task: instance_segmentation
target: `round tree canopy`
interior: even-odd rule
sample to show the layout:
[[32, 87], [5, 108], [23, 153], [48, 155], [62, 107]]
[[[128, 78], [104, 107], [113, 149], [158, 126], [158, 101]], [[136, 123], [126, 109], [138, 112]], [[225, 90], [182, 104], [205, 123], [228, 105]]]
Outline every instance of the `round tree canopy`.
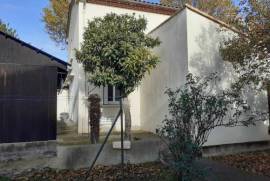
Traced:
[[110, 85], [117, 86], [121, 91], [124, 96], [125, 96], [132, 92], [139, 84], [146, 72], [150, 72], [151, 69], [155, 68], [159, 60], [150, 50], [161, 43], [158, 38], [151, 38], [144, 33], [148, 22], [143, 17], [136, 18], [135, 15], [118, 15], [113, 13], [109, 14], [102, 18], [96, 18], [88, 23], [88, 25], [83, 36], [84, 40], [81, 47], [81, 50], [77, 50], [76, 55], [78, 61], [82, 63], [87, 74], [87, 77], [90, 82], [97, 86], [103, 86]]

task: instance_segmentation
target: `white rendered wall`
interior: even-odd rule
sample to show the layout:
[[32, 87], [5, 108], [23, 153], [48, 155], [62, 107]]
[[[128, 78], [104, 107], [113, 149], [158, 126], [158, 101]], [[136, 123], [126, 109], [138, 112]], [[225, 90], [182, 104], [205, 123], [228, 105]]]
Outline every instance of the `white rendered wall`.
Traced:
[[161, 45], [154, 50], [156, 54], [160, 57], [160, 62], [156, 68], [149, 75], [145, 77], [141, 86], [141, 122], [143, 130], [155, 132], [156, 128], [160, 127], [165, 116], [168, 112], [168, 97], [164, 93], [167, 88], [174, 88], [179, 86], [183, 84], [188, 69], [187, 64], [188, 64], [187, 51], [187, 43], [186, 20], [186, 10], [183, 10], [182, 12], [173, 17], [168, 21], [151, 33], [149, 34], [154, 37], [158, 37], [161, 41]]
[[[72, 105], [75, 105], [77, 99], [78, 106], [72, 106], [76, 108], [70, 110], [73, 115], [77, 115], [78, 127], [78, 133], [88, 133], [88, 114], [86, 100], [87, 93], [86, 90], [86, 85], [85, 74], [82, 66], [78, 64], [73, 53], [72, 54], [74, 48], [79, 49], [80, 45], [83, 41], [83, 35], [84, 29], [87, 25], [89, 20], [91, 21], [95, 17], [102, 17], [109, 13], [126, 14], [131, 14], [135, 13], [136, 16], [143, 16], [148, 20], [148, 24], [146, 33], [153, 29], [169, 17], [168, 15], [164, 15], [139, 11], [131, 10], [120, 8], [93, 4], [89, 3], [84, 3], [80, 2], [73, 7], [72, 14], [70, 31], [75, 33], [69, 35], [74, 38], [69, 48], [69, 57], [73, 59], [72, 67], [75, 77], [70, 89], [71, 94], [71, 98], [75, 99], [70, 101]], [[140, 129], [140, 88], [138, 88], [129, 96], [129, 100], [131, 105], [131, 109], [132, 129]], [[110, 120], [112, 121], [118, 110], [118, 106], [103, 106], [102, 111], [102, 119], [105, 125], [100, 127], [106, 127], [106, 126]], [[102, 98], [102, 89], [98, 88], [94, 91], [99, 94]], [[120, 127], [117, 125], [117, 129]]]
[[69, 100], [68, 91], [66, 90], [62, 90], [61, 92], [57, 94], [57, 119], [59, 122], [60, 118], [60, 114], [63, 113], [69, 113]]
[[81, 120], [86, 120], [85, 125], [86, 123], [86, 130], [88, 130], [88, 124], [87, 120], [88, 120], [86, 100], [85, 97], [85, 81], [84, 72], [81, 64], [78, 63], [75, 56], [75, 50], [80, 48], [80, 47], [82, 40], [82, 36], [79, 36], [82, 34], [84, 27], [80, 25], [84, 24], [83, 23], [83, 19], [84, 15], [82, 14], [83, 10], [83, 3], [75, 3], [72, 9], [70, 22], [68, 42], [68, 56], [69, 60], [72, 65], [72, 69], [71, 74], [74, 77], [69, 89], [69, 99], [70, 97], [69, 106], [69, 111], [72, 121], [77, 122], [78, 126], [78, 132], [81, 133], [83, 129], [84, 125], [83, 122], [78, 121]]
[[74, 49], [79, 47], [79, 42], [79, 8], [78, 4], [75, 4], [72, 9], [70, 23], [68, 41], [68, 59], [72, 66], [71, 67], [72, 69], [71, 74], [75, 76], [72, 82], [69, 86], [69, 100], [70, 98], [69, 105], [69, 111], [70, 117], [73, 121], [77, 122], [78, 120], [78, 91], [79, 87], [78, 76], [78, 65], [75, 59], [75, 53]]
[[[222, 82], [221, 87], [228, 87], [233, 79], [233, 69], [230, 64], [223, 61], [221, 57], [219, 52], [219, 48], [220, 44], [225, 37], [232, 36], [232, 32], [228, 32], [220, 31], [220, 26], [216, 23], [188, 9], [187, 14], [187, 19], [188, 45], [189, 71], [194, 74], [199, 76], [208, 74], [212, 72], [218, 72], [222, 78]], [[209, 139], [206, 145], [215, 145], [235, 143], [269, 140], [268, 130], [268, 126], [261, 122], [257, 124], [257, 126], [244, 127], [226, 128], [216, 128], [209, 137]], [[259, 110], [268, 111], [268, 105], [265, 91], [262, 95], [254, 96], [251, 90], [245, 95], [249, 97], [249, 101], [250, 105], [255, 106]]]
[[[208, 19], [188, 9], [186, 9], [173, 17], [153, 31], [150, 35], [161, 39], [162, 43], [160, 47], [154, 50], [160, 56], [161, 61], [157, 68], [151, 72], [151, 74], [145, 78], [141, 87], [141, 121], [142, 129], [153, 132], [162, 125], [162, 121], [167, 113], [168, 105], [167, 97], [163, 92], [168, 88], [180, 87], [184, 83], [186, 74], [190, 72], [198, 76], [206, 75], [212, 72], [216, 72], [220, 73], [223, 79], [220, 88], [225, 88], [229, 86], [234, 77], [232, 74], [233, 70], [230, 64], [223, 61], [219, 52], [219, 46], [224, 37], [230, 37], [234, 35], [232, 32], [220, 32], [219, 25]], [[268, 130], [268, 126], [263, 123], [258, 123], [257, 126], [228, 128], [217, 128], [212, 132], [206, 145], [217, 145], [235, 143], [269, 140]], [[245, 95], [247, 96], [250, 104], [255, 106], [258, 110], [268, 110], [266, 94], [265, 92], [255, 97], [249, 89]]]
[[86, 28], [88, 21], [94, 20], [93, 19], [96, 17], [103, 17], [107, 14], [110, 13], [123, 14], [127, 14], [131, 15], [135, 13], [136, 18], [137, 17], [141, 16], [146, 18], [148, 22], [147, 27], [146, 33], [147, 33], [152, 30], [159, 25], [169, 17], [168, 15], [157, 14], [155, 13], [151, 13], [140, 11], [133, 10], [120, 8], [116, 7], [107, 6], [94, 4], [88, 3], [86, 3], [85, 12], [84, 28], [85, 26]]

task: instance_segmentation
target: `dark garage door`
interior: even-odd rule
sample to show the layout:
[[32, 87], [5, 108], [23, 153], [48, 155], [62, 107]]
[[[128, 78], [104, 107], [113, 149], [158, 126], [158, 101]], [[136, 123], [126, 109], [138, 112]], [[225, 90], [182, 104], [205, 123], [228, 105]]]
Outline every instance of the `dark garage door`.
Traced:
[[9, 64], [0, 65], [0, 143], [28, 142], [35, 141], [56, 140], [56, 103], [57, 69], [56, 67], [36, 66]]

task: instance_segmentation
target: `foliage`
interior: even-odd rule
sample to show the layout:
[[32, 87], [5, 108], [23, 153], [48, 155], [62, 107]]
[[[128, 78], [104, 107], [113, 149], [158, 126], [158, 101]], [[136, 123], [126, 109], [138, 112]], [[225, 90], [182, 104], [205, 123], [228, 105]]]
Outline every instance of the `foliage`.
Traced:
[[221, 46], [221, 53], [224, 60], [227, 61], [232, 62], [236, 71], [239, 75], [241, 79], [239, 86], [250, 85], [259, 90], [269, 85], [270, 77], [270, 5], [269, 1], [243, 0], [241, 3], [241, 23], [238, 28], [244, 33], [238, 35], [231, 39], [225, 41], [223, 46]]
[[0, 31], [1, 31], [8, 34], [9, 35], [14, 36], [12, 37], [17, 37], [18, 36], [16, 30], [10, 27], [9, 24], [4, 23], [0, 18]]
[[91, 137], [91, 143], [95, 144], [99, 142], [100, 123], [101, 114], [100, 105], [100, 99], [99, 95], [95, 94], [91, 94], [88, 99], [89, 103], [89, 111], [90, 119]]
[[118, 87], [125, 96], [132, 92], [147, 72], [156, 67], [159, 58], [149, 50], [160, 44], [159, 40], [146, 36], [145, 32], [147, 23], [143, 17], [135, 18], [135, 15], [117, 15], [113, 13], [112, 14], [108, 14], [103, 18], [95, 18], [93, 21], [89, 22], [84, 34], [84, 41], [79, 52], [78, 50], [75, 57], [83, 64], [84, 68], [88, 75], [90, 82], [97, 86], [113, 85]]
[[45, 24], [45, 27], [47, 32], [52, 40], [56, 42], [58, 45], [62, 45], [66, 46], [67, 42], [67, 26], [68, 18], [69, 4], [68, 0], [50, 0], [50, 5], [47, 7], [43, 9], [43, 16], [42, 20]]
[[161, 0], [161, 4], [170, 5], [179, 7], [183, 7], [186, 3], [190, 4], [206, 13], [215, 17], [226, 22], [231, 24], [235, 21], [238, 14], [238, 7], [234, 5], [232, 0]]
[[176, 171], [179, 177], [182, 177], [183, 180], [192, 180], [192, 177], [202, 176], [201, 174], [195, 166], [194, 161], [201, 156], [201, 150], [203, 145], [207, 140], [209, 135], [214, 128], [223, 126], [223, 127], [246, 126], [253, 125], [258, 121], [264, 121], [268, 114], [255, 111], [251, 108], [241, 94], [241, 90], [234, 87], [233, 88], [217, 91], [219, 90], [216, 86], [219, 81], [217, 74], [211, 74], [208, 76], [200, 78], [188, 73], [186, 80], [186, 84], [182, 87], [175, 90], [168, 89], [166, 93], [169, 97], [169, 111], [170, 117], [166, 116], [163, 127], [156, 131], [164, 141], [168, 147], [170, 153], [172, 157], [171, 165]]
[[183, 6], [187, 3], [191, 4], [192, 0], [160, 0], [160, 4], [165, 5], [176, 7], [181, 7], [179, 8], [183, 7], [185, 7]]

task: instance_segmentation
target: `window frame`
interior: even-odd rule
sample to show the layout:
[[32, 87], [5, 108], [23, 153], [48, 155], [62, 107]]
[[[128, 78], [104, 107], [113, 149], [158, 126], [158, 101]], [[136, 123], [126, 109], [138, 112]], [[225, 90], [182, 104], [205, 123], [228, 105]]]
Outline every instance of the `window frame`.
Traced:
[[103, 89], [103, 104], [106, 105], [117, 105], [119, 104], [119, 100], [116, 100], [116, 86], [112, 86], [113, 88], [113, 100], [111, 101], [108, 100], [108, 94], [109, 96], [108, 91], [108, 86], [104, 86]]

